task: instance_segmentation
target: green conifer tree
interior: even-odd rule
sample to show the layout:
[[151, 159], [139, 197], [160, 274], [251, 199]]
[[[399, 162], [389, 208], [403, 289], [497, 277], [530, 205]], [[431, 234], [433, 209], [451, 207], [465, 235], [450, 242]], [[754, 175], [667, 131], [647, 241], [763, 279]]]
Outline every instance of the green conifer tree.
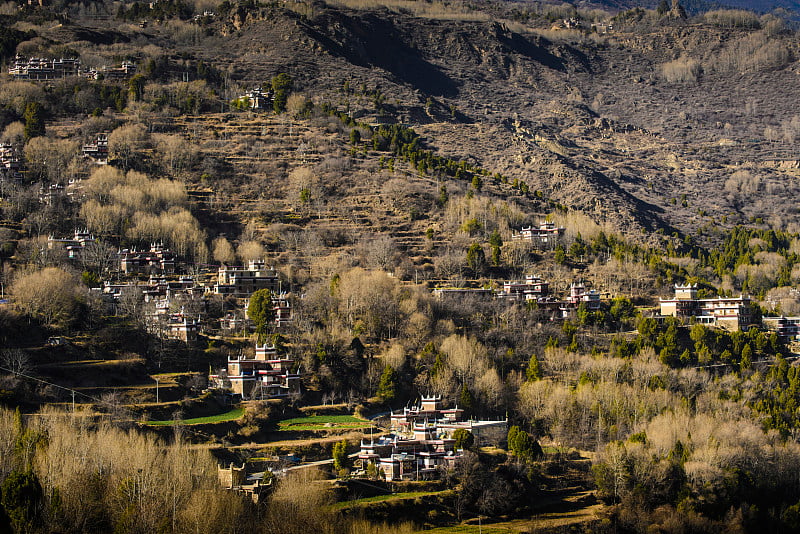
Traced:
[[531, 382], [541, 380], [543, 376], [540, 362], [535, 354], [533, 354], [530, 359], [526, 372], [526, 377], [528, 382]]
[[253, 322], [260, 342], [262, 342], [269, 332], [275, 319], [275, 312], [272, 300], [272, 292], [268, 289], [262, 289], [253, 293], [250, 298], [247, 311], [247, 315]]
[[24, 128], [24, 136], [26, 141], [34, 137], [45, 136], [45, 125], [42, 108], [38, 102], [29, 102], [26, 106], [23, 114], [23, 118], [25, 123]]
[[380, 379], [377, 392], [377, 396], [385, 403], [389, 403], [395, 399], [397, 392], [397, 379], [398, 381], [397, 373], [393, 367], [386, 365]]

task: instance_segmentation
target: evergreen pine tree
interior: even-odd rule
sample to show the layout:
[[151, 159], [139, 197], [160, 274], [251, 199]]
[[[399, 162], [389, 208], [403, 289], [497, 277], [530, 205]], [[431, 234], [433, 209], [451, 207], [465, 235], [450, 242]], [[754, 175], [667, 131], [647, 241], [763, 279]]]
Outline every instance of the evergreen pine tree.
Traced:
[[385, 403], [389, 403], [395, 399], [397, 392], [397, 373], [393, 367], [387, 365], [384, 370], [381, 376], [377, 392], [377, 396]]
[[262, 289], [255, 292], [251, 295], [247, 310], [247, 315], [253, 322], [256, 328], [256, 332], [261, 343], [268, 333], [275, 318], [275, 311], [272, 302], [272, 292], [268, 289]]
[[541, 380], [543, 376], [540, 362], [535, 354], [533, 354], [530, 359], [526, 372], [527, 381], [530, 382]]
[[23, 114], [23, 118], [25, 122], [24, 129], [24, 136], [26, 140], [45, 135], [45, 125], [42, 108], [38, 102], [29, 102], [26, 106]]

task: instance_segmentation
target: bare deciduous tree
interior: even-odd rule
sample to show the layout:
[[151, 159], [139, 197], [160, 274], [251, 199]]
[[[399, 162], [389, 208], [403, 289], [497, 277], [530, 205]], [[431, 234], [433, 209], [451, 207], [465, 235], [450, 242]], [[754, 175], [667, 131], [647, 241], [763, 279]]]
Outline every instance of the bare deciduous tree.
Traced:
[[48, 267], [41, 270], [21, 275], [16, 278], [12, 286], [12, 293], [17, 304], [26, 314], [40, 319], [46, 324], [61, 327], [67, 326], [74, 320], [80, 293], [79, 284], [73, 276], [60, 268]]
[[322, 481], [321, 473], [308, 469], [295, 471], [281, 481], [271, 500], [266, 521], [267, 531], [282, 532], [286, 534], [306, 534], [310, 532], [330, 532], [334, 519], [330, 516], [331, 512], [323, 512], [325, 504], [329, 503], [332, 497]]
[[90, 244], [83, 249], [80, 254], [80, 261], [83, 268], [94, 272], [103, 277], [107, 276], [117, 265], [117, 249], [106, 242], [98, 239], [96, 242]]
[[8, 124], [4, 129], [2, 135], [0, 138], [3, 142], [8, 143], [16, 147], [21, 147], [24, 141], [24, 124], [18, 121]]
[[153, 138], [159, 155], [162, 167], [165, 171], [174, 176], [194, 162], [197, 156], [197, 147], [179, 135], [157, 134], [153, 134]]
[[108, 138], [109, 148], [109, 153], [111, 158], [120, 160], [123, 167], [127, 169], [129, 160], [136, 152], [145, 148], [149, 138], [146, 127], [142, 124], [135, 123], [133, 124], [126, 124], [112, 131]]
[[309, 209], [315, 205], [319, 205], [323, 200], [323, 192], [322, 183], [319, 176], [311, 169], [307, 167], [299, 167], [289, 172], [287, 187], [287, 199], [297, 206]]
[[66, 139], [62, 140], [43, 137], [34, 137], [28, 141], [25, 147], [25, 156], [28, 167], [33, 173], [43, 179], [47, 179], [60, 184], [65, 180], [70, 161], [78, 155], [78, 142]]
[[214, 260], [221, 264], [231, 264], [235, 259], [235, 253], [233, 248], [229, 241], [224, 237], [218, 237], [213, 241], [212, 248], [212, 255]]
[[389, 235], [384, 235], [377, 237], [365, 237], [358, 246], [367, 265], [374, 268], [378, 268], [388, 272], [392, 271], [396, 264], [397, 257], [399, 252], [394, 240]]
[[237, 256], [244, 262], [264, 259], [265, 251], [261, 243], [254, 241], [244, 241], [239, 246], [237, 250]]
[[0, 85], [0, 103], [3, 107], [13, 109], [18, 115], [22, 115], [28, 102], [43, 102], [45, 99], [44, 87], [35, 83], [24, 81], [10, 81]]
[[457, 335], [451, 335], [444, 340], [440, 348], [441, 352], [447, 355], [447, 362], [462, 383], [472, 384], [482, 375], [486, 372], [488, 365], [488, 361], [485, 347], [475, 339]]
[[16, 375], [29, 375], [33, 368], [32, 362], [30, 356], [22, 349], [15, 348], [13, 349], [6, 349], [0, 352], [0, 360], [5, 371], [9, 372]]
[[682, 57], [661, 65], [661, 73], [665, 80], [670, 83], [677, 83], [696, 82], [698, 77], [703, 70], [699, 62], [689, 57]]

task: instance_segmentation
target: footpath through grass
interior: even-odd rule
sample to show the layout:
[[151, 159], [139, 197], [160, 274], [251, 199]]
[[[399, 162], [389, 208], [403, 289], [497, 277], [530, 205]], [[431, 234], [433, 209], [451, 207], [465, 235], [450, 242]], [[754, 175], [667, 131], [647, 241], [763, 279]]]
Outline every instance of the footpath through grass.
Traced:
[[244, 413], [244, 408], [236, 408], [224, 413], [211, 416], [202, 417], [179, 420], [148, 421], [144, 424], [155, 426], [167, 426], [175, 424], [184, 424], [188, 425], [197, 424], [203, 424], [223, 422], [235, 420], [241, 418]]
[[319, 416], [311, 416], [287, 419], [279, 422], [277, 427], [281, 431], [297, 431], [314, 430], [337, 429], [354, 429], [365, 428], [371, 426], [371, 422], [349, 415], [323, 415]]

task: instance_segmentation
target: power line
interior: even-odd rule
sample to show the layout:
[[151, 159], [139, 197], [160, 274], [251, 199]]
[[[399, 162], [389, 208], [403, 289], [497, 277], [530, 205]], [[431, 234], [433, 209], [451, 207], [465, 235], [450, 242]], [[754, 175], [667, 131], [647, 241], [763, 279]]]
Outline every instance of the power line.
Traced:
[[96, 402], [102, 402], [101, 400], [76, 390], [63, 386], [56, 384], [34, 377], [0, 366], [0, 370], [3, 370], [11, 373], [14, 375], [19, 376], [42, 383], [61, 389], [71, 392], [73, 396], [73, 400], [75, 394], [81, 395]]

